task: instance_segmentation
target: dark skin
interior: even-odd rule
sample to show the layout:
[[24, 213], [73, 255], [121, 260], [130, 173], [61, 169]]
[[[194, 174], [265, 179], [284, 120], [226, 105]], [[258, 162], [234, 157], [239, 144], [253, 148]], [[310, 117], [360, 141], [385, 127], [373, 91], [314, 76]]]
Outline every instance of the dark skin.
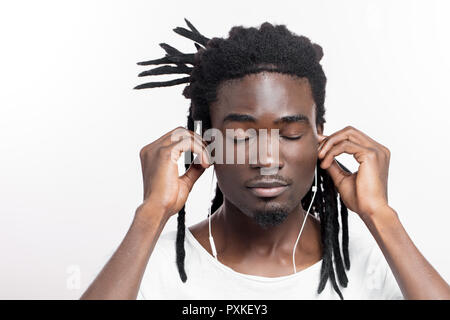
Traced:
[[[212, 126], [220, 130], [225, 136], [226, 129], [256, 129], [279, 129], [279, 160], [276, 164], [270, 154], [253, 164], [249, 164], [247, 152], [246, 164], [215, 164], [215, 169], [220, 188], [224, 195], [224, 203], [212, 217], [212, 228], [219, 261], [241, 273], [270, 277], [284, 276], [293, 273], [292, 251], [306, 212], [301, 206], [300, 201], [310, 188], [314, 178], [314, 170], [317, 159], [318, 135], [322, 133], [322, 129], [315, 126], [315, 106], [308, 81], [275, 73], [250, 75], [222, 86], [218, 92], [218, 102], [213, 105], [210, 110]], [[320, 223], [310, 215], [307, 220], [296, 250], [296, 269], [300, 271], [318, 262], [322, 256], [322, 249], [320, 237]], [[269, 167], [278, 166], [278, 175], [291, 182], [286, 191], [278, 196], [268, 199], [255, 196], [246, 186], [246, 182], [261, 175], [260, 170], [262, 166]], [[256, 211], [280, 206], [286, 208], [290, 214], [282, 224], [265, 229], [258, 225], [253, 218]], [[198, 241], [212, 254], [208, 237], [208, 219], [189, 228]], [[224, 121], [225, 117], [231, 113], [236, 114], [251, 115], [255, 121]], [[309, 120], [284, 122], [276, 121], [283, 117], [298, 114], [306, 116]]]
[[[219, 259], [222, 263], [241, 273], [270, 277], [289, 275], [293, 272], [292, 259], [292, 250], [305, 214], [299, 202], [312, 185], [317, 157], [321, 160], [320, 166], [329, 173], [346, 207], [359, 215], [378, 244], [396, 279], [405, 299], [450, 299], [450, 289], [447, 283], [423, 256], [406, 233], [395, 210], [388, 205], [387, 187], [390, 152], [387, 148], [353, 127], [348, 126], [328, 136], [323, 135], [323, 128], [315, 125], [315, 110], [309, 81], [276, 73], [261, 73], [226, 83], [218, 90], [218, 101], [210, 108], [212, 126], [221, 130], [228, 128], [280, 129], [279, 157], [277, 162], [270, 151], [253, 164], [214, 164], [219, 185], [224, 195], [225, 202], [212, 217], [212, 228]], [[168, 219], [179, 212], [185, 203], [194, 184], [206, 169], [212, 165], [205, 142], [201, 136], [182, 127], [170, 131], [140, 150], [144, 187], [143, 203], [137, 208], [134, 219], [124, 239], [114, 254], [81, 298], [86, 299], [136, 299], [140, 284], [149, 258]], [[309, 215], [296, 251], [296, 267], [298, 272], [321, 260], [322, 255], [319, 222]], [[262, 200], [249, 192], [245, 186], [248, 181], [260, 175], [260, 169], [265, 167], [278, 167], [278, 174], [290, 183], [285, 191], [276, 197]], [[290, 214], [281, 224], [268, 228], [262, 228], [254, 219], [256, 213], [281, 208]], [[345, 173], [333, 158], [343, 153], [351, 154], [360, 165], [355, 173]], [[208, 220], [205, 220], [189, 228], [198, 241], [211, 253], [208, 238]], [[194, 152], [201, 161], [192, 164], [184, 174], [179, 175], [177, 161], [187, 151]], [[229, 112], [252, 115], [254, 122], [222, 122]], [[274, 122], [281, 117], [303, 113], [309, 124], [304, 121], [286, 123]], [[288, 140], [301, 135], [300, 139]]]

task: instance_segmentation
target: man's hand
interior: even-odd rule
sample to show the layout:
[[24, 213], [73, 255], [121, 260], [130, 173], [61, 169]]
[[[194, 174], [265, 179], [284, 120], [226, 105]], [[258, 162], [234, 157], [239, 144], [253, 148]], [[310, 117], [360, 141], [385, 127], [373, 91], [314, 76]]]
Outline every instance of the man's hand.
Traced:
[[[321, 161], [320, 167], [326, 170], [332, 178], [337, 189], [345, 205], [351, 210], [357, 213], [364, 220], [371, 217], [382, 209], [388, 207], [388, 198], [387, 189], [390, 152], [387, 148], [374, 140], [362, 132], [350, 126], [338, 131], [329, 136], [319, 135], [321, 139], [321, 144], [318, 151], [318, 156]], [[354, 173], [345, 172], [337, 163], [333, 158], [343, 153], [352, 154], [360, 165], [358, 171]]]
[[[183, 207], [194, 184], [201, 175], [210, 165], [209, 155], [206, 149], [206, 144], [200, 135], [183, 127], [179, 127], [170, 131], [155, 141], [141, 149], [140, 156], [142, 168], [144, 188], [144, 206], [148, 204], [162, 208], [167, 218], [175, 214]], [[183, 152], [190, 151], [198, 156], [200, 163], [195, 160], [183, 175], [179, 176], [177, 163]]]

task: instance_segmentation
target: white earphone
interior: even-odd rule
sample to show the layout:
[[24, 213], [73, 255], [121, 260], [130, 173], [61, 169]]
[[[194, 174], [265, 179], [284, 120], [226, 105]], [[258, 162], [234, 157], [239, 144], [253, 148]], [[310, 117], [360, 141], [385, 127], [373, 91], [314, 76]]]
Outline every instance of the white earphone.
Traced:
[[[211, 205], [210, 203], [208, 210], [209, 228], [209, 238], [211, 249], [216, 260], [218, 260], [217, 257], [217, 253], [212, 235], [211, 230]], [[212, 198], [212, 193], [214, 177], [215, 171], [213, 166], [213, 168], [212, 177], [211, 182], [209, 199], [211, 200]]]
[[294, 274], [296, 273], [295, 254], [295, 250], [299, 240], [302, 232], [305, 225], [306, 220], [309, 214], [310, 209], [314, 200], [317, 190], [317, 166], [316, 164], [315, 171], [315, 181], [314, 186], [312, 186], [313, 195], [312, 198], [311, 202], [309, 206], [306, 214], [301, 228], [295, 244], [293, 250], [292, 256], [293, 262]]
[[[317, 190], [317, 167], [316, 165], [315, 171], [314, 186], [312, 186], [313, 195], [312, 198], [311, 202], [309, 206], [301, 228], [294, 246], [292, 254], [294, 273], [296, 273], [295, 254], [295, 250], [296, 248], [302, 232], [311, 207], [315, 197]], [[212, 252], [216, 260], [218, 260], [217, 257], [217, 253], [216, 249], [212, 235], [211, 228], [211, 207], [210, 205], [208, 210], [209, 228], [209, 239]], [[211, 181], [210, 194], [209, 199], [212, 199], [212, 193], [214, 177], [215, 172], [213, 167], [212, 179]]]

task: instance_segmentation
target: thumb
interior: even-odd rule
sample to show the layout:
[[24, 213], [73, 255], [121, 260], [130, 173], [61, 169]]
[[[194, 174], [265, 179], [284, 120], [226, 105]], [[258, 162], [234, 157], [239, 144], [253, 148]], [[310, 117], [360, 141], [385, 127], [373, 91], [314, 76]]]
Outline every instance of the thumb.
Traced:
[[188, 188], [190, 193], [190, 190], [191, 192], [193, 186], [198, 179], [203, 173], [206, 169], [199, 163], [193, 163], [196, 161], [192, 162], [188, 169], [180, 178], [185, 184]]
[[339, 165], [335, 159], [333, 159], [332, 163], [329, 168], [326, 169], [327, 172], [331, 177], [335, 185], [339, 192], [340, 192], [339, 188], [341, 183], [344, 178], [352, 174], [343, 170]]

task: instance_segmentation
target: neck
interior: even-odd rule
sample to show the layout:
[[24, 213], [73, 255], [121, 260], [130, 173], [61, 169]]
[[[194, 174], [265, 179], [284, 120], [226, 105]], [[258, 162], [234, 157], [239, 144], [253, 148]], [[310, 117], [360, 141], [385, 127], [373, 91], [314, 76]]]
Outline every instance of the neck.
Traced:
[[[212, 217], [212, 228], [218, 254], [225, 251], [244, 256], [249, 255], [269, 256], [276, 257], [283, 259], [291, 257], [293, 249], [302, 225], [307, 214], [300, 205], [290, 212], [284, 222], [278, 225], [265, 229], [260, 226], [250, 217], [245, 214], [238, 208], [225, 198], [223, 204]], [[315, 256], [321, 255], [320, 222], [310, 214], [306, 221], [299, 241], [296, 248], [296, 257]]]

